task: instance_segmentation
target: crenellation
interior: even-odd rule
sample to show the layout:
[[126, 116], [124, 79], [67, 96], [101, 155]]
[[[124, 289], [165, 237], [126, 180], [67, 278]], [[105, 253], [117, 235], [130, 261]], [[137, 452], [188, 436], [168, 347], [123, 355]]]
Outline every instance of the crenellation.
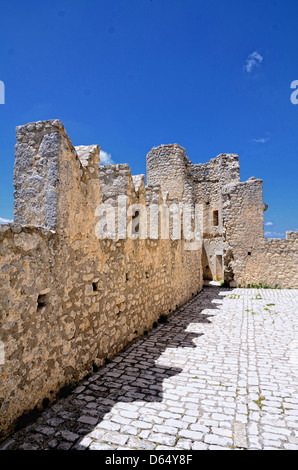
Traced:
[[[80, 183], [83, 173], [82, 166], [76, 152], [69, 139], [61, 122], [57, 120], [26, 124], [17, 128], [17, 143], [15, 147], [15, 155], [14, 178], [15, 194], [14, 217], [15, 222], [24, 225], [36, 225], [55, 230], [59, 224], [63, 227], [67, 219], [71, 220], [71, 214], [65, 212], [66, 201], [70, 198], [69, 189], [74, 185], [79, 186], [84, 194], [84, 189]], [[62, 199], [64, 203], [60, 204]]]
[[291, 240], [296, 241], [297, 244], [298, 240], [298, 231], [287, 231], [286, 234], [286, 238], [287, 240]]
[[204, 164], [192, 164], [184, 148], [176, 144], [156, 146], [147, 154], [147, 183], [144, 175], [132, 175], [128, 164], [99, 165], [100, 147], [96, 145], [73, 146], [60, 120], [34, 122], [18, 127], [14, 176], [15, 194], [14, 223], [0, 226], [0, 337], [5, 349], [5, 363], [0, 365], [0, 433], [6, 434], [13, 430], [18, 418], [34, 408], [42, 408], [44, 401], [53, 401], [62, 387], [73, 385], [117, 354], [152, 327], [161, 315], [167, 315], [186, 302], [202, 289], [204, 280], [217, 280], [233, 285], [263, 282], [271, 286], [298, 287], [298, 232], [288, 232], [285, 240], [264, 239], [264, 209], [262, 181], [253, 177], [241, 183], [238, 155], [222, 154]]
[[127, 195], [134, 191], [134, 187], [131, 172], [128, 164], [122, 165], [116, 164], [111, 165], [107, 165], [99, 168], [99, 174], [101, 189], [101, 193], [103, 198], [107, 196], [107, 195], [116, 197], [123, 194]]
[[135, 189], [136, 193], [137, 193], [140, 195], [145, 193], [145, 175], [141, 174], [139, 175], [134, 175], [132, 176]]
[[89, 173], [93, 174], [96, 167], [97, 170], [100, 163], [100, 149], [99, 145], [89, 145], [87, 146], [78, 146], [74, 147], [78, 157], [82, 165], [83, 169], [88, 169]]

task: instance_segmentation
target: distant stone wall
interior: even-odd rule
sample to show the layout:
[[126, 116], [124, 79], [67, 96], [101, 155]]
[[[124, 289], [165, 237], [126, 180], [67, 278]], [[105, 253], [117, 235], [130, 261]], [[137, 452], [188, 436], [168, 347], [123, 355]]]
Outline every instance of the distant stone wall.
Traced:
[[295, 240], [293, 236], [286, 239], [265, 239], [262, 248], [256, 252], [255, 257], [251, 256], [248, 259], [245, 271], [239, 274], [238, 282], [244, 284], [253, 283], [257, 284], [261, 283], [273, 287], [277, 286], [285, 288], [298, 288], [298, 234], [297, 232]]
[[237, 154], [222, 154], [217, 157], [204, 164], [199, 164], [189, 165], [188, 174], [191, 179], [194, 190], [196, 203], [201, 203], [203, 207], [204, 218], [203, 223], [203, 256], [202, 260], [203, 276], [206, 280], [224, 280], [224, 253], [222, 207], [222, 188], [228, 183], [240, 182], [240, 168]]
[[240, 182], [240, 168], [237, 154], [222, 154], [203, 164], [193, 164], [188, 158], [184, 149], [175, 143], [174, 145], [155, 147], [147, 156], [147, 179], [154, 184], [159, 184], [163, 192], [167, 192], [181, 202], [188, 202], [201, 205], [202, 209], [202, 229], [203, 233], [202, 262], [203, 277], [207, 280], [221, 280], [233, 286], [261, 283], [272, 287], [276, 286], [298, 288], [298, 261], [297, 232], [288, 232], [286, 240], [269, 240], [264, 237], [264, 212], [268, 207], [263, 200], [263, 188], [262, 181], [253, 177], [245, 182]]
[[176, 197], [179, 202], [200, 205], [202, 213], [202, 234], [203, 238], [202, 261], [203, 277], [207, 280], [223, 280], [224, 274], [224, 254], [222, 208], [222, 188], [229, 183], [235, 183], [240, 182], [240, 168], [237, 154], [222, 154], [206, 163], [202, 164], [193, 164], [186, 155], [185, 149], [176, 144], [165, 146], [155, 147], [147, 156], [147, 176], [148, 182], [160, 185], [163, 192], [169, 193], [171, 197]]
[[252, 284], [261, 284], [271, 287], [298, 288], [298, 232], [287, 232], [287, 239], [270, 239], [264, 238], [264, 211], [267, 207], [263, 201], [263, 191], [262, 180], [251, 178], [246, 182], [226, 185], [223, 189], [223, 211], [225, 267], [225, 279], [234, 286]]
[[4, 346], [5, 360], [0, 366], [0, 430], [4, 434], [12, 430], [18, 418], [36, 407], [41, 408], [51, 401], [64, 386], [74, 384], [115, 355], [136, 338], [148, 331], [161, 315], [167, 315], [202, 289], [201, 248], [186, 251], [184, 240], [153, 238], [140, 239], [137, 235], [128, 239], [100, 239], [95, 235], [99, 219], [96, 209], [100, 202], [117, 206], [118, 195], [125, 196], [128, 204], [137, 203], [144, 205], [164, 199], [159, 186], [145, 188], [144, 175], [132, 177], [128, 165], [99, 166], [99, 146], [73, 147], [60, 121], [47, 121], [19, 127], [17, 133], [15, 176], [16, 193], [15, 206], [15, 224], [0, 226], [0, 339]]

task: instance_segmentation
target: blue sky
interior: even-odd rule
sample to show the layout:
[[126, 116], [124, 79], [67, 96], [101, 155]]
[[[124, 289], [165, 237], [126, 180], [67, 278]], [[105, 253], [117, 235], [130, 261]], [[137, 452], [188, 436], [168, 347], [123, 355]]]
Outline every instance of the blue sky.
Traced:
[[74, 145], [99, 144], [115, 163], [129, 163], [133, 174], [145, 173], [145, 157], [152, 147], [162, 144], [177, 143], [183, 146], [194, 163], [205, 162], [221, 153], [239, 153], [242, 181], [254, 176], [264, 180], [264, 200], [269, 206], [265, 219], [267, 236], [283, 236], [286, 230], [298, 230], [297, 189], [298, 151], [298, 106], [291, 103], [291, 83], [298, 78], [298, 0], [84, 0], [54, 0], [50, 2], [9, 0], [0, 3], [0, 79], [5, 85], [5, 104], [0, 106], [0, 218], [13, 219], [13, 177], [15, 126], [33, 121], [58, 118], [62, 121]]

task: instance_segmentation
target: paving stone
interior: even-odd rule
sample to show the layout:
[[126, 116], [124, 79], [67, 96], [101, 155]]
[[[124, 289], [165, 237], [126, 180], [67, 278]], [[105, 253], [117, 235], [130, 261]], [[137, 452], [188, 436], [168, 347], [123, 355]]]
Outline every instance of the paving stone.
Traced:
[[126, 435], [124, 434], [133, 435], [135, 436], [138, 435], [138, 429], [135, 427], [127, 425], [121, 427], [121, 434]]
[[208, 449], [208, 445], [206, 443], [200, 442], [197, 442], [193, 443], [193, 444], [191, 448], [193, 450], [206, 450]]
[[177, 443], [177, 446], [182, 449], [186, 450], [190, 450], [192, 447], [192, 442], [191, 440], [183, 439], [179, 439]]
[[139, 437], [131, 437], [128, 442], [127, 444], [129, 447], [130, 448], [136, 450], [151, 450], [155, 449], [156, 444], [147, 439], [148, 440], [144, 440], [137, 438]]
[[114, 450], [114, 446], [113, 448], [112, 446], [107, 444], [103, 444], [99, 442], [92, 442], [92, 443], [89, 447], [90, 450]]
[[182, 419], [178, 420], [172, 419], [168, 419], [164, 421], [164, 425], [168, 427], [173, 428], [173, 427], [177, 429], [187, 429], [189, 425], [189, 423], [188, 422], [184, 422]]
[[59, 445], [59, 441], [56, 439], [54, 439], [48, 442], [48, 446], [52, 449], [54, 449]]
[[131, 422], [131, 426], [135, 427], [139, 429], [151, 429], [153, 427], [153, 423], [143, 422], [145, 421], [143, 421], [136, 420]]
[[111, 431], [118, 431], [120, 428], [120, 424], [110, 421], [104, 420], [103, 421], [97, 424], [97, 429], [103, 429]]
[[227, 450], [231, 450], [231, 448], [222, 446], [214, 445], [210, 445], [208, 449], [212, 451], [216, 451], [216, 450], [220, 451]]
[[284, 444], [284, 448], [288, 450], [298, 450], [298, 444], [286, 444], [288, 443]]
[[215, 434], [208, 434], [204, 436], [204, 441], [206, 444], [215, 445], [226, 447], [233, 444], [233, 440], [230, 438], [219, 436]]
[[35, 432], [40, 433], [46, 436], [52, 436], [55, 432], [55, 428], [51, 427], [39, 426], [37, 426], [35, 430]]
[[130, 418], [128, 419], [134, 420], [138, 419], [139, 413], [131, 411], [126, 411], [124, 410], [119, 412], [120, 416]]
[[93, 442], [91, 438], [90, 437], [86, 437], [82, 439], [76, 444], [78, 445], [74, 446], [74, 450], [77, 446], [77, 448], [82, 448], [83, 450], [89, 447], [92, 442]]
[[86, 424], [94, 425], [97, 424], [98, 420], [95, 418], [88, 416], [82, 416], [77, 420], [80, 422]]
[[72, 446], [72, 443], [68, 442], [63, 442], [61, 443], [57, 446], [57, 450], [70, 450]]
[[125, 445], [127, 442], [129, 438], [129, 436], [121, 435], [120, 433], [112, 432], [107, 432], [103, 435], [105, 436], [101, 439], [105, 442], [120, 445]]
[[67, 441], [72, 442], [76, 441], [79, 437], [79, 435], [74, 433], [67, 430], [60, 430], [59, 433], [63, 439]]
[[193, 441], [201, 441], [203, 437], [203, 433], [189, 430], [182, 430], [178, 432], [178, 435], [181, 437], [187, 438]]
[[172, 436], [160, 433], [151, 433], [148, 438], [148, 440], [152, 441], [155, 443], [164, 444], [170, 446], [174, 446], [176, 442], [176, 440], [175, 436]]
[[[207, 288], [194, 299], [171, 315], [168, 322], [137, 341], [90, 378], [82, 381], [66, 399], [62, 399], [49, 406], [36, 422], [14, 433], [0, 444], [0, 449], [78, 449], [115, 450], [119, 449], [162, 450], [171, 449], [184, 450], [277, 449], [298, 450], [298, 409], [297, 364], [289, 362], [290, 346], [297, 336], [298, 290], [262, 290], [262, 299], [256, 300], [256, 289], [234, 289], [235, 298], [231, 299], [231, 290], [224, 288]], [[278, 313], [273, 324], [264, 308], [269, 303], [274, 303]]]
[[162, 433], [172, 435], [176, 435], [177, 431], [177, 428], [172, 426], [160, 425], [155, 425], [153, 428], [153, 432]]

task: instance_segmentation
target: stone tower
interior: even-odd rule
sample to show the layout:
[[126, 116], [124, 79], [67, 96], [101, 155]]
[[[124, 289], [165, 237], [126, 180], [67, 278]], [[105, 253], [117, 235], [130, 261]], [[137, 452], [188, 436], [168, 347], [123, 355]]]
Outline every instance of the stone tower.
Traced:
[[168, 192], [170, 198], [177, 198], [179, 201], [182, 200], [185, 188], [186, 174], [186, 168], [189, 161], [184, 148], [176, 144], [162, 145], [158, 147], [154, 147], [147, 155], [146, 159], [147, 169], [147, 186], [155, 186], [160, 185], [163, 192], [164, 193]]

